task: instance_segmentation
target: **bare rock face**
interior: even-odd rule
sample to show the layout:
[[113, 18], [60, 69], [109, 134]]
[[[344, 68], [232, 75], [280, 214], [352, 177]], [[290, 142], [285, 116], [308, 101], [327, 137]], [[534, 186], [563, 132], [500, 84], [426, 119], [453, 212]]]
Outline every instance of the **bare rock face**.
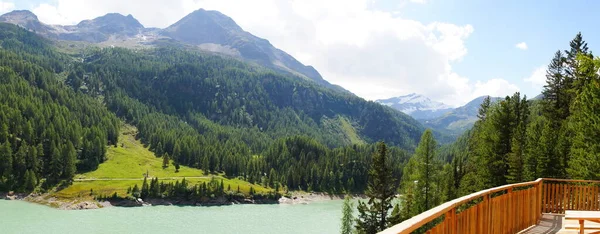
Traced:
[[94, 209], [98, 209], [100, 208], [97, 203], [93, 202], [85, 201], [79, 203], [67, 205], [64, 209], [69, 210], [81, 210]]
[[54, 39], [73, 41], [83, 41], [97, 43], [106, 41], [112, 38], [125, 39], [133, 37], [148, 30], [131, 15], [126, 16], [116, 13], [110, 13], [104, 16], [89, 20], [85, 20], [76, 25], [47, 25], [39, 21], [36, 15], [29, 11], [25, 10], [16, 10], [0, 16], [0, 22], [4, 22], [14, 24], [47, 37]]
[[17, 25], [27, 29], [43, 35], [47, 35], [51, 30], [52, 32], [52, 27], [46, 25], [39, 21], [36, 15], [31, 12], [27, 10], [17, 10], [5, 14], [0, 16], [0, 22], [5, 22]]

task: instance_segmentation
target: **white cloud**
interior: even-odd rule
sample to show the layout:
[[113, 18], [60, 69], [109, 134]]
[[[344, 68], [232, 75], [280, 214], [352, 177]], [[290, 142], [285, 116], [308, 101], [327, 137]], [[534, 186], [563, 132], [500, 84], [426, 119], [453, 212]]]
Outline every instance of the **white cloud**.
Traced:
[[482, 82], [478, 81], [475, 85], [475, 91], [472, 95], [473, 98], [482, 96], [487, 95], [494, 97], [502, 97], [513, 94], [519, 91], [519, 89], [516, 85], [512, 84], [505, 80], [496, 78], [492, 79]]
[[0, 14], [11, 11], [15, 9], [15, 4], [13, 2], [5, 1], [0, 1]]
[[[313, 65], [330, 83], [339, 84], [358, 95], [367, 99], [385, 98], [414, 92], [424, 94], [432, 99], [454, 105], [464, 104], [477, 94], [490, 90], [498, 93], [485, 84], [492, 82], [474, 82], [452, 70], [452, 64], [461, 61], [468, 51], [464, 43], [475, 30], [471, 25], [457, 25], [445, 22], [424, 23], [404, 18], [400, 15], [375, 9], [371, 5], [373, 0], [261, 0], [246, 1], [238, 0], [175, 0], [167, 2], [163, 0], [86, 0], [58, 0], [54, 3], [40, 5], [33, 10], [43, 22], [58, 24], [75, 24], [82, 20], [96, 17], [112, 12], [131, 14], [147, 27], [165, 27], [175, 22], [187, 14], [199, 8], [219, 11], [231, 17], [245, 30], [268, 40], [277, 47], [289, 53], [304, 63]], [[515, 86], [495, 78], [496, 85], [505, 85], [504, 89], [513, 90]]]
[[515, 47], [522, 50], [527, 50], [528, 48], [527, 44], [525, 42], [521, 42], [517, 44], [516, 43]]
[[423, 4], [427, 2], [427, 0], [408, 0], [413, 3]]
[[525, 83], [530, 83], [535, 92], [537, 93], [541, 92], [541, 91], [543, 87], [546, 83], [546, 66], [541, 66], [533, 70], [530, 76], [524, 79]]

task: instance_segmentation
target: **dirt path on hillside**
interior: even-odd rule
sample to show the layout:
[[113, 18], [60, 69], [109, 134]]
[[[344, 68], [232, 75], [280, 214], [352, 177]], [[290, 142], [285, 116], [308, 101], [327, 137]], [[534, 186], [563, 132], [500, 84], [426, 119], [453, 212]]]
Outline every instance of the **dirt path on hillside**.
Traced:
[[[74, 179], [75, 182], [94, 181], [142, 181], [144, 180], [143, 176], [142, 178], [92, 178], [78, 179]], [[161, 180], [179, 180], [184, 178], [187, 179], [208, 179], [213, 178], [210, 176], [201, 176], [197, 177], [162, 177], [158, 179]]]

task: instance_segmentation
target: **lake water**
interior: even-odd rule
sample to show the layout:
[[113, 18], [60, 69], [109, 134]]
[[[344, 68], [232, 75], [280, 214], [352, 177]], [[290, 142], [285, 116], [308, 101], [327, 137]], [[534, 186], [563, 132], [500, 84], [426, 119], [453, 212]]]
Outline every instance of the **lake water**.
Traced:
[[255, 233], [291, 234], [300, 233], [339, 233], [341, 215], [343, 200], [315, 202], [308, 204], [286, 205], [238, 205], [214, 207], [188, 207], [166, 206], [142, 207], [129, 208], [113, 207], [94, 210], [75, 210], [71, 211], [59, 210], [44, 206], [21, 201], [12, 201], [0, 200], [0, 234], [17, 234], [24, 233], [28, 234], [73, 233], [141, 233], [145, 234], [158, 233], [162, 234], [167, 233], [240, 233], [244, 234]]

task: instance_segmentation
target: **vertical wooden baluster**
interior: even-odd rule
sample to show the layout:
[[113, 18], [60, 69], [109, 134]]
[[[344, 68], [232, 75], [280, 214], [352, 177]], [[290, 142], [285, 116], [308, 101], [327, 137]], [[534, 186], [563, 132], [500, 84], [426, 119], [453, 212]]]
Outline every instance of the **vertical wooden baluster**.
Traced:
[[458, 220], [459, 222], [458, 224], [459, 230], [458, 228], [458, 233], [463, 233], [465, 232], [463, 224], [464, 218], [464, 211], [463, 211], [457, 215], [459, 216]]
[[476, 232], [479, 233], [486, 233], [485, 230], [485, 218], [487, 214], [485, 212], [485, 207], [486, 205], [482, 202], [483, 203], [479, 203], [479, 217], [480, 215], [479, 221], [480, 219], [479, 226], [479, 230]]
[[495, 197], [497, 198], [494, 198], [493, 210], [493, 220], [492, 220], [494, 224], [493, 230], [494, 231], [490, 233], [497, 233], [501, 230], [499, 230], [499, 225], [501, 208], [499, 203], [500, 201], [499, 197]]
[[582, 186], [582, 210], [587, 210], [587, 206], [586, 202], [587, 196], [586, 198], [587, 194], [587, 186], [584, 184], [580, 185]]
[[503, 219], [504, 221], [504, 228], [505, 226], [503, 233], [508, 233], [508, 229], [510, 226], [509, 216], [510, 212], [509, 204], [510, 200], [510, 195], [504, 195], [504, 204], [505, 210]]
[[560, 186], [560, 184], [554, 184], [554, 191], [553, 195], [554, 205], [554, 212], [552, 213], [561, 213], [557, 210], [559, 210], [558, 197], [558, 189]]
[[566, 191], [564, 184], [559, 184], [560, 193], [559, 194], [557, 199], [559, 200], [559, 208], [558, 213], [560, 214], [564, 213], [565, 202], [564, 199], [564, 195]]
[[566, 209], [568, 210], [572, 209], [573, 202], [572, 198], [573, 194], [572, 190], [573, 192], [572, 184], [568, 183], [566, 184], [567, 188], [567, 204]]
[[549, 189], [548, 199], [549, 203], [548, 204], [549, 208], [548, 213], [553, 213], [554, 206], [553, 205], [553, 198], [552, 196], [554, 188], [554, 184], [549, 183], [548, 185]]
[[517, 221], [516, 231], [517, 230], [522, 230], [522, 227], [525, 216], [525, 210], [523, 204], [523, 194], [524, 190], [520, 190], [517, 202], [517, 206], [515, 206], [521, 210], [519, 212], [518, 210], [519, 218]]
[[531, 217], [531, 192], [533, 189], [533, 187], [532, 187], [528, 189], [527, 188], [525, 195], [526, 216], [525, 225], [526, 223], [528, 227], [530, 225]]
[[491, 233], [490, 228], [491, 216], [490, 207], [490, 203], [489, 194], [487, 194], [483, 196], [483, 203], [482, 201], [483, 207], [483, 221], [482, 225], [483, 225], [481, 233], [488, 234], [490, 234]]
[[559, 208], [559, 197], [560, 197], [559, 193], [559, 189], [561, 185], [559, 184], [555, 184], [555, 191], [554, 195], [555, 205], [555, 209], [554, 213], [560, 214], [558, 213], [560, 213]]
[[559, 189], [560, 191], [557, 198], [559, 201], [558, 214], [563, 214], [565, 209], [565, 205], [564, 196], [566, 192], [566, 188], [565, 188], [564, 184], [559, 184]]
[[590, 197], [591, 210], [594, 211], [596, 210], [595, 193], [596, 195], [596, 187], [594, 183], [592, 183], [590, 184], [591, 188]]
[[474, 207], [471, 207], [469, 210], [470, 215], [469, 216], [469, 233], [476, 233], [475, 228], [476, 221], [475, 216], [475, 211]]
[[582, 189], [583, 191], [582, 185], [578, 185], [578, 191], [579, 189], [578, 196], [578, 203], [577, 210], [582, 210], [582, 204], [583, 196]]
[[564, 193], [563, 194], [563, 209], [562, 213], [564, 214], [564, 211], [567, 210], [568, 210], [569, 203], [569, 199], [568, 193], [569, 195], [569, 189], [567, 184], [563, 184]]
[[447, 212], [446, 216], [448, 231], [447, 233], [450, 234], [457, 234], [456, 231], [455, 227], [456, 219], [454, 216], [456, 211], [456, 208], [454, 208]]
[[540, 219], [541, 221], [543, 205], [544, 204], [542, 200], [543, 196], [543, 188], [545, 187], [543, 179], [542, 181], [540, 181], [539, 185], [538, 200], [539, 198], [538, 216], [537, 220], [539, 224]]
[[544, 198], [545, 196], [544, 203], [544, 213], [549, 213], [549, 206], [550, 204], [549, 199], [550, 185], [549, 183], [545, 183], [544, 186]]
[[512, 230], [512, 217], [510, 217], [515, 215], [507, 215], [510, 214], [514, 214], [512, 210], [512, 206], [513, 196], [512, 188], [510, 188], [507, 190], [506, 201], [506, 205], [507, 211], [505, 216], [506, 224], [506, 232], [511, 232]]
[[594, 198], [593, 196], [594, 202], [593, 200], [594, 204], [594, 210], [597, 211], [598, 209], [598, 188], [597, 184], [594, 183]]
[[543, 181], [540, 181], [539, 183], [535, 185], [535, 207], [534, 209], [535, 217], [534, 219], [537, 225], [538, 222], [540, 217], [541, 217], [542, 209], [541, 211], [542, 206], [542, 202], [541, 197], [543, 185]]
[[532, 203], [532, 191], [534, 191], [535, 187], [531, 187], [531, 188], [527, 190], [526, 197], [527, 197], [526, 201], [527, 213], [527, 219], [526, 223], [528, 227], [529, 226], [532, 225], [532, 221], [531, 223], [532, 217], [532, 211], [531, 207]]
[[589, 186], [586, 184], [582, 185], [584, 186], [584, 210], [590, 210], [589, 205], [589, 194], [588, 196], [589, 190]]
[[526, 210], [524, 205], [523, 202], [523, 196], [524, 190], [520, 190], [519, 192], [519, 196], [518, 203], [517, 207], [521, 209], [518, 213], [519, 215], [518, 223], [516, 231], [517, 230], [522, 230], [523, 223], [525, 219], [526, 214]]
[[579, 185], [574, 185], [574, 196], [573, 209], [576, 210], [580, 209], [579, 207], [580, 201], [579, 203], [580, 191]]

